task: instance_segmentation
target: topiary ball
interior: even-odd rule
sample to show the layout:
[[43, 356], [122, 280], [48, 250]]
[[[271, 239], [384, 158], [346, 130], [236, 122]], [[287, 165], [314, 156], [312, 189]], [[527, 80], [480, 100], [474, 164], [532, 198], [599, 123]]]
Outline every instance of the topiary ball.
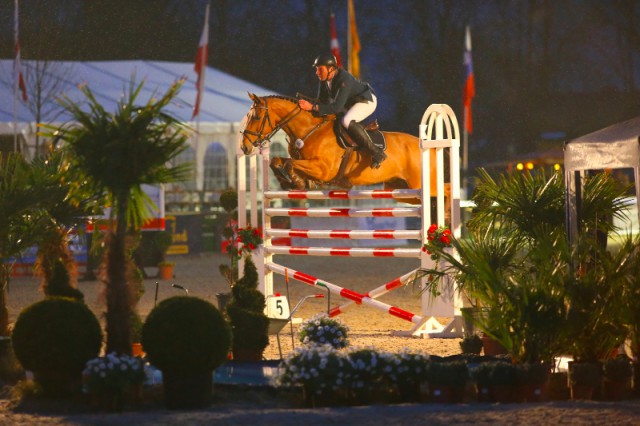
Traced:
[[222, 208], [228, 213], [229, 213], [236, 209], [238, 205], [238, 193], [234, 190], [227, 190], [221, 194], [219, 201]]
[[69, 298], [51, 297], [33, 304], [24, 309], [17, 318], [12, 334], [12, 341], [16, 357], [25, 369], [39, 373], [56, 372], [54, 373], [80, 374], [84, 368], [87, 361], [98, 356], [101, 348], [103, 336], [99, 321], [93, 313], [84, 303]]
[[212, 371], [226, 360], [231, 343], [231, 332], [228, 324], [218, 309], [212, 304], [200, 298], [185, 296], [175, 296], [159, 303], [149, 314], [142, 328], [142, 345], [150, 363], [164, 372], [185, 373]]

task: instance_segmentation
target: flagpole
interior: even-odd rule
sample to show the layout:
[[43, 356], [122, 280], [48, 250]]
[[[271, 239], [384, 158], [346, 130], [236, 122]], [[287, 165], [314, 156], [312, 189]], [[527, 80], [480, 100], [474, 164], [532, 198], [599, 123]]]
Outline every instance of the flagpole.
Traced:
[[[17, 57], [14, 56], [14, 70], [13, 74], [14, 76], [13, 99], [13, 116], [14, 138], [14, 152], [18, 151], [18, 135], [17, 122], [18, 124], [17, 116], [18, 102], [17, 95], [18, 87], [19, 71], [17, 67]], [[19, 43], [18, 34], [19, 23], [18, 20], [19, 16], [18, 7], [18, 0], [15, 0], [15, 4], [14, 17], [15, 20], [14, 25], [14, 45], [17, 50], [18, 46], [18, 41]], [[19, 53], [15, 50], [14, 55], [16, 55]]]
[[464, 123], [465, 123], [463, 131], [463, 160], [462, 164], [463, 176], [463, 186], [465, 197], [465, 199], [469, 199], [468, 192], [468, 172], [467, 174], [468, 168], [468, 132], [466, 128], [467, 113], [467, 108], [464, 108]]
[[[196, 60], [195, 69], [198, 74], [196, 91], [197, 90], [196, 104], [194, 107], [194, 114], [196, 117], [196, 138], [195, 142], [196, 160], [196, 184], [200, 177], [202, 169], [200, 158], [201, 120], [200, 107], [204, 93], [204, 85], [208, 54], [208, 39], [209, 25], [210, 1], [206, 3], [205, 13], [205, 17], [203, 29], [199, 43], [197, 56]], [[204, 174], [202, 173], [201, 183], [200, 200], [201, 209], [204, 209], [204, 204], [206, 185]]]

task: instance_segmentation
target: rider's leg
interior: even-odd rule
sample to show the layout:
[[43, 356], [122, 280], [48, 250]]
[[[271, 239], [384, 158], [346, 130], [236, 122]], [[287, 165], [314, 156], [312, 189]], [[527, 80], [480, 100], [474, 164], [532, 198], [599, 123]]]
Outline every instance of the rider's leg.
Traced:
[[377, 105], [377, 100], [374, 95], [373, 101], [354, 104], [345, 114], [342, 120], [342, 124], [354, 141], [362, 148], [368, 151], [372, 157], [371, 168], [379, 168], [381, 163], [386, 159], [386, 154], [372, 142], [367, 132], [359, 122], [360, 122], [369, 116], [374, 112]]
[[386, 159], [386, 155], [383, 150], [379, 148], [373, 143], [368, 134], [361, 124], [354, 120], [350, 122], [347, 130], [349, 134], [356, 143], [370, 153], [372, 158], [371, 168], [375, 169], [379, 168], [382, 162]]

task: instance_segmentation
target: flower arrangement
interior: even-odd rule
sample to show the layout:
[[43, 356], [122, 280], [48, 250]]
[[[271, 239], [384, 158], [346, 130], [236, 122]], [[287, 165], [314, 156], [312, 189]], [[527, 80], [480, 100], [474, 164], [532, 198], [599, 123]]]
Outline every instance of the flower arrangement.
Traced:
[[308, 393], [319, 395], [337, 391], [345, 387], [350, 378], [347, 358], [329, 344], [319, 344], [298, 347], [285, 358], [282, 368], [276, 379], [278, 386], [303, 386]]
[[124, 393], [131, 385], [142, 384], [145, 379], [145, 374], [143, 362], [141, 358], [127, 355], [119, 355], [115, 353], [110, 353], [105, 356], [92, 359], [87, 362], [83, 372], [83, 376], [87, 390], [91, 393]]
[[306, 345], [321, 345], [328, 344], [337, 349], [348, 347], [348, 342], [347, 337], [349, 328], [338, 319], [331, 318], [326, 314], [319, 314], [304, 322], [301, 326], [298, 335], [301, 342]]
[[429, 254], [432, 260], [437, 261], [438, 259], [438, 251], [440, 251], [444, 248], [451, 246], [451, 231], [446, 227], [439, 227], [435, 224], [432, 224], [427, 231], [427, 241], [423, 246], [422, 250]]
[[254, 228], [249, 225], [245, 228], [238, 228], [237, 233], [237, 242], [243, 244], [238, 250], [238, 257], [249, 254], [256, 249], [259, 245], [263, 244], [262, 232], [260, 228]]

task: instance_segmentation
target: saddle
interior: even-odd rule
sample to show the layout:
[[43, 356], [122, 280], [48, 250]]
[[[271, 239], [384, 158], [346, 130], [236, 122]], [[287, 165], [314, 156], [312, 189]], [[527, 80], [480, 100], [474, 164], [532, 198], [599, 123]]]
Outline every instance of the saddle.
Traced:
[[[333, 126], [337, 141], [340, 147], [346, 150], [352, 148], [356, 150], [361, 148], [355, 143], [341, 124], [341, 121], [338, 117], [334, 122], [334, 126]], [[383, 151], [386, 150], [386, 140], [384, 134], [379, 129], [379, 125], [376, 119], [374, 119], [366, 124], [364, 127], [374, 144]]]

